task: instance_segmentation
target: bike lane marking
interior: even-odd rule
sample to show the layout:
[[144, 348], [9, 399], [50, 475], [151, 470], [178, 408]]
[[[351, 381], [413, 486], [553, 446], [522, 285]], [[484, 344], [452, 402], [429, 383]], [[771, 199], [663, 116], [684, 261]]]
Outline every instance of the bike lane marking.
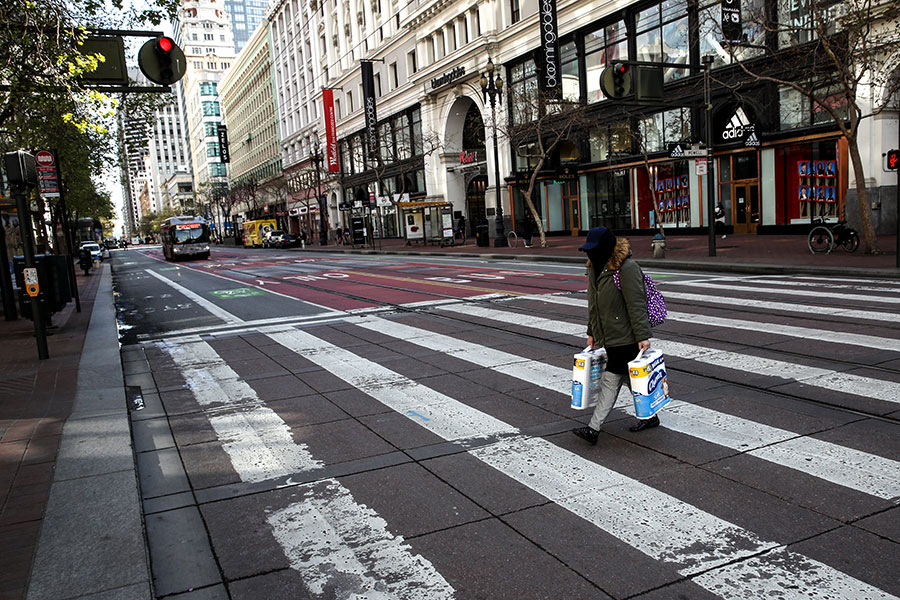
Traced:
[[148, 274], [171, 287], [209, 312], [229, 324], [239, 324], [244, 322], [243, 320], [189, 289], [163, 276], [151, 269], [144, 269]]
[[[765, 597], [775, 597], [788, 589], [798, 597], [811, 597], [829, 589], [843, 598], [868, 599], [872, 598], [893, 599], [892, 595], [825, 564], [798, 553], [681, 500], [575, 454], [541, 438], [529, 438], [517, 433], [519, 429], [347, 350], [298, 329], [262, 328], [261, 333], [302, 355], [413, 422], [450, 441], [463, 441], [488, 435], [508, 435], [501, 440], [467, 451], [473, 456], [650, 557], [668, 564], [717, 596], [730, 600], [744, 598], [750, 584]], [[395, 324], [376, 318], [363, 318], [353, 324], [367, 323], [370, 329], [381, 332]], [[741, 564], [753, 560], [754, 569]], [[537, 362], [515, 357], [518, 362]]]

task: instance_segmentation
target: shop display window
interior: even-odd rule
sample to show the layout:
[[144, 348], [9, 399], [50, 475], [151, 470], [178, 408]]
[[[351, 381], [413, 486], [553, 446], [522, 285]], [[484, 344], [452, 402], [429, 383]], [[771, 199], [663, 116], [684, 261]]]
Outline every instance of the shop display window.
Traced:
[[631, 171], [626, 169], [611, 171], [605, 171], [586, 174], [585, 179], [589, 227], [603, 226], [616, 230], [632, 229], [632, 204], [630, 178]]
[[837, 219], [841, 213], [842, 194], [840, 184], [840, 162], [837, 152], [837, 143], [832, 140], [790, 145], [778, 149], [776, 156], [778, 171], [784, 175], [777, 178], [780, 184], [776, 191], [776, 209], [780, 223], [809, 223], [813, 218]]
[[644, 178], [639, 176], [639, 187], [638, 192], [639, 206], [646, 207], [650, 213], [649, 222], [650, 226], [655, 226], [655, 217], [652, 213], [652, 205], [655, 198], [658, 217], [664, 226], [690, 226], [690, 191], [689, 170], [687, 160], [651, 165], [649, 182], [652, 187], [652, 195], [648, 185], [646, 190], [641, 188], [640, 183]]

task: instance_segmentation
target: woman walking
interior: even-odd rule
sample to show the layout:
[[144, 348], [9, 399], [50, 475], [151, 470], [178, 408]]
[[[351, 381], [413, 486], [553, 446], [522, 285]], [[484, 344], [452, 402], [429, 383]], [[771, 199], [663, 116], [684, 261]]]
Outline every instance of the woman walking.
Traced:
[[[588, 426], [572, 429], [574, 434], [592, 444], [597, 444], [600, 428], [614, 405], [623, 383], [630, 387], [627, 363], [635, 359], [639, 351], [650, 348], [651, 329], [647, 311], [647, 298], [643, 274], [638, 264], [632, 260], [629, 241], [624, 238], [619, 239], [606, 227], [596, 227], [589, 230], [585, 243], [578, 249], [585, 252], [588, 258], [588, 314], [587, 343], [590, 348], [604, 346], [608, 358], [605, 372], [601, 375], [601, 388], [599, 401]], [[659, 426], [658, 416], [641, 421], [629, 428], [632, 433]]]

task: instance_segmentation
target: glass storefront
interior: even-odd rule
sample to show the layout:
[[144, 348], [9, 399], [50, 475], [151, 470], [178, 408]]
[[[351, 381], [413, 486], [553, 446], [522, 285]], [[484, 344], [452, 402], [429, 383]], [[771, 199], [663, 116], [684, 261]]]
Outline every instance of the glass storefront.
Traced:
[[587, 206], [588, 228], [603, 226], [616, 230], [632, 229], [632, 191], [630, 183], [630, 169], [613, 170], [589, 173], [583, 176], [583, 187]]
[[776, 213], [781, 223], [785, 224], [810, 222], [814, 218], [836, 219], [840, 215], [843, 198], [837, 142], [833, 139], [782, 146], [776, 149], [776, 182], [782, 184], [776, 188]]

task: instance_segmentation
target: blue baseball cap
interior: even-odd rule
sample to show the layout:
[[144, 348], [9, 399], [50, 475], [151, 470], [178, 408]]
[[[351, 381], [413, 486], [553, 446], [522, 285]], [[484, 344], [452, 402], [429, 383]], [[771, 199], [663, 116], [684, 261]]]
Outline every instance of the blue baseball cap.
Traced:
[[579, 250], [587, 252], [596, 249], [605, 237], [610, 236], [615, 237], [609, 229], [601, 226], [590, 229], [587, 234], [585, 243], [579, 247]]

